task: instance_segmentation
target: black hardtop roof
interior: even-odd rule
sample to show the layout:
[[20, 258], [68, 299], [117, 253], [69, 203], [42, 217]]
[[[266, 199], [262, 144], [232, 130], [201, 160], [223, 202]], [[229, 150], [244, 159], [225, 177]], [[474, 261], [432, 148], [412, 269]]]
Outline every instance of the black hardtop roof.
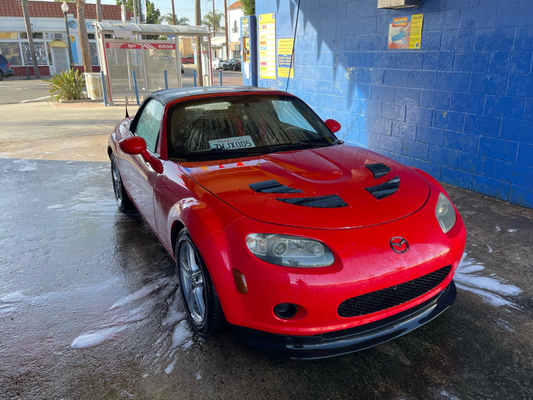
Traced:
[[267, 91], [286, 93], [288, 96], [289, 93], [268, 88], [262, 88], [251, 86], [213, 86], [209, 87], [199, 87], [181, 88], [160, 90], [153, 93], [149, 96], [156, 99], [164, 105], [176, 99], [205, 94], [214, 94], [218, 93], [222, 95], [230, 95], [233, 93], [242, 92], [259, 93]]

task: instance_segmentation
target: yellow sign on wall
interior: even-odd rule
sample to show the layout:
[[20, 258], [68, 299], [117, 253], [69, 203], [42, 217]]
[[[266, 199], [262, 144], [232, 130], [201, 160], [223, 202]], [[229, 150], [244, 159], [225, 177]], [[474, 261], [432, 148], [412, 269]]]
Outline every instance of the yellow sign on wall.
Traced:
[[409, 44], [409, 49], [420, 49], [421, 47], [422, 30], [423, 24], [423, 13], [418, 15], [411, 15], [411, 32]]
[[[290, 77], [293, 78], [294, 76], [294, 62], [292, 59], [294, 43], [294, 39], [290, 38], [291, 39], [278, 39], [278, 54], [277, 58], [278, 70], [278, 76], [287, 78], [289, 75], [289, 69], [290, 71]], [[292, 66], [290, 65], [292, 61]]]
[[271, 13], [269, 14], [265, 14], [259, 15], [258, 21], [259, 27], [259, 74], [260, 78], [271, 79], [276, 79], [276, 36], [275, 13]]
[[18, 39], [18, 34], [15, 32], [0, 32], [0, 39]]

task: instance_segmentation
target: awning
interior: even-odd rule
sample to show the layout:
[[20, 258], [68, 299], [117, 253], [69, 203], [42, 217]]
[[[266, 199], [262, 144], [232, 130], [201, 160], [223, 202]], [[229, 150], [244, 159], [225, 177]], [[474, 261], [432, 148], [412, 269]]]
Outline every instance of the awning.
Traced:
[[67, 48], [67, 44], [63, 41], [58, 39], [55, 39], [49, 43], [49, 47], [56, 48]]
[[125, 38], [131, 34], [154, 35], [166, 35], [183, 37], [184, 36], [210, 36], [210, 33], [207, 27], [176, 25], [142, 24], [116, 22], [95, 22], [94, 24], [98, 27], [100, 31], [114, 33], [116, 37]]

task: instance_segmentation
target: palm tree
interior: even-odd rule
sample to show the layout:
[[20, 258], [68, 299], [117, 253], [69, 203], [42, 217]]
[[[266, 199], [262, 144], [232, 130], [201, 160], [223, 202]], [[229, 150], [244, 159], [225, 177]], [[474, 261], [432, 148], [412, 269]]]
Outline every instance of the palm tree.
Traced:
[[24, 17], [25, 21], [25, 25], [28, 41], [31, 53], [31, 56], [34, 68], [34, 72], [37, 79], [41, 79], [40, 73], [36, 56], [34, 44], [33, 39], [33, 35], [31, 27], [30, 19], [27, 7], [27, 0], [22, 0], [21, 3]]
[[76, 0], [77, 11], [78, 27], [78, 32], [81, 45], [82, 60], [84, 68], [84, 72], [93, 72], [92, 67], [88, 37], [86, 25], [85, 20], [85, 0]]
[[[214, 24], [216, 33], [217, 32], [223, 32], [224, 29], [221, 26], [221, 20], [223, 19], [224, 15], [223, 13], [217, 13], [215, 12]], [[213, 26], [213, 15], [214, 14], [210, 13], [205, 15], [202, 21], [202, 24], [207, 26], [211, 30]]]
[[[167, 14], [161, 17], [160, 19], [160, 23], [165, 24], [172, 25], [173, 23], [173, 18], [172, 13], [167, 13]], [[175, 15], [174, 16], [176, 21], [176, 25], [189, 25], [190, 20], [186, 17], [183, 17], [179, 18]]]

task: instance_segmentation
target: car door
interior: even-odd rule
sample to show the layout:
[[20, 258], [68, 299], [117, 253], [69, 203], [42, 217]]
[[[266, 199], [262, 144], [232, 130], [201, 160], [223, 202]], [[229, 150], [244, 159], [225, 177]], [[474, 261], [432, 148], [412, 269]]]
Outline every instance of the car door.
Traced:
[[[157, 180], [158, 174], [149, 163], [144, 161], [142, 155], [136, 155], [124, 154], [124, 160], [126, 163], [126, 168], [122, 168], [121, 171], [128, 192], [136, 204], [138, 209], [149, 224], [155, 231], [156, 227], [154, 209], [154, 185]], [[164, 109], [163, 105], [155, 99], [151, 98], [141, 107], [139, 117], [134, 119], [130, 129], [133, 135], [141, 137], [146, 141], [147, 149], [151, 157], [159, 158], [157, 151]]]

